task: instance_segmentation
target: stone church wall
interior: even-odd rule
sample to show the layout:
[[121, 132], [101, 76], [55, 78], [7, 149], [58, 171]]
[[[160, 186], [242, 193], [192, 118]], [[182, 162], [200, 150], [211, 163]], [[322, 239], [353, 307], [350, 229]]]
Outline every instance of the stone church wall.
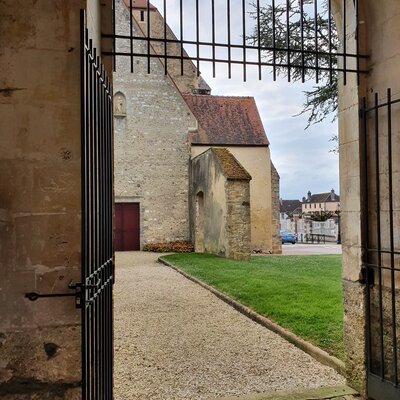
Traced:
[[[141, 211], [141, 244], [189, 239], [188, 204], [189, 161], [190, 153], [187, 137], [188, 129], [195, 127], [196, 123], [179, 92], [169, 76], [164, 74], [164, 68], [158, 58], [151, 58], [151, 74], [147, 74], [147, 60], [134, 58], [134, 73], [130, 71], [131, 66], [129, 57], [120, 57], [117, 61], [117, 71], [114, 76], [114, 93], [122, 93], [126, 99], [126, 116], [115, 117], [115, 194], [117, 202], [124, 201], [139, 202]], [[119, 33], [129, 33], [129, 13], [127, 8], [117, 1], [117, 25]], [[129, 50], [129, 42], [118, 44], [120, 50]], [[136, 41], [134, 46], [141, 46], [145, 49], [146, 44]], [[140, 34], [137, 25], [135, 25], [135, 34]]]

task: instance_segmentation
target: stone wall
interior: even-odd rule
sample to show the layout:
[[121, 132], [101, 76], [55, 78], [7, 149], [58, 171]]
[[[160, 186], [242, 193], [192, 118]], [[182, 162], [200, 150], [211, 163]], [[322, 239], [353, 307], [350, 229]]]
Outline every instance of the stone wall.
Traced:
[[[243, 168], [244, 173], [241, 177], [229, 175], [229, 171], [224, 170], [219, 155], [215, 153], [214, 149], [210, 149], [191, 160], [191, 189], [190, 193], [191, 223], [191, 239], [195, 246], [196, 251], [214, 254], [236, 259], [250, 259], [250, 191], [249, 182], [251, 178]], [[237, 161], [226, 149], [218, 149], [226, 152], [231, 163], [236, 165]]]
[[[400, 3], [395, 0], [380, 2], [367, 0], [360, 4], [360, 24], [359, 32], [361, 53], [369, 55], [369, 59], [361, 62], [361, 67], [369, 70], [369, 74], [362, 74], [359, 87], [354, 74], [348, 74], [347, 85], [344, 85], [342, 73], [339, 77], [339, 144], [340, 166], [341, 218], [343, 259], [343, 276], [345, 319], [345, 343], [346, 367], [349, 384], [365, 394], [367, 387], [366, 374], [367, 370], [366, 333], [367, 308], [366, 303], [366, 288], [360, 281], [360, 273], [362, 266], [363, 246], [366, 239], [362, 233], [363, 224], [362, 203], [362, 175], [363, 171], [360, 139], [361, 127], [359, 115], [360, 99], [365, 96], [370, 105], [375, 92], [379, 92], [379, 98], [383, 100], [387, 88], [391, 86], [394, 96], [400, 97], [400, 84], [397, 78], [400, 61], [400, 51], [398, 45], [400, 38], [399, 24], [400, 20]], [[352, 52], [356, 51], [354, 2], [347, 0], [347, 50]], [[342, 32], [342, 21], [341, 17], [342, 5], [339, 0], [332, 3], [335, 9], [339, 32]], [[380, 146], [380, 160], [387, 160], [387, 146]], [[375, 156], [373, 147], [369, 147], [368, 163], [374, 164]], [[382, 238], [382, 248], [390, 248], [388, 235], [384, 234]], [[373, 182], [369, 189], [371, 200], [377, 197]], [[385, 204], [388, 191], [382, 191], [381, 203]], [[370, 234], [374, 231], [373, 212], [371, 212]], [[387, 171], [382, 170], [381, 178], [384, 183], [387, 179]], [[381, 112], [382, 124], [387, 126], [387, 117]], [[394, 133], [394, 141], [398, 141], [400, 132], [397, 128]], [[394, 170], [400, 166], [398, 160]], [[387, 225], [383, 225], [383, 230], [387, 230]]]
[[280, 235], [280, 177], [273, 163], [271, 161], [271, 222], [272, 244], [272, 254], [282, 254], [282, 245]]
[[[5, 0], [0, 2], [0, 119], [2, 126], [0, 138], [0, 301], [0, 397], [8, 399], [78, 399], [81, 378], [80, 365], [81, 348], [80, 311], [76, 309], [74, 297], [43, 299], [31, 302], [24, 295], [29, 292], [50, 293], [69, 293], [68, 284], [70, 280], [80, 281], [81, 168], [80, 91], [80, 8], [86, 9], [85, 0], [30, 2], [19, 0]], [[91, 1], [88, 23], [92, 33], [99, 30], [99, 3]]]
[[[141, 213], [141, 244], [189, 239], [188, 203], [189, 167], [190, 152], [187, 137], [188, 129], [197, 125], [170, 76], [164, 74], [164, 67], [158, 58], [151, 58], [151, 74], [147, 74], [147, 59], [134, 58], [134, 73], [130, 71], [131, 66], [129, 57], [120, 57], [117, 61], [117, 71], [114, 75], [114, 93], [121, 92], [126, 98], [126, 116], [115, 118], [115, 193], [116, 201], [131, 201], [140, 203]], [[117, 29], [119, 33], [129, 33], [129, 11], [121, 2], [117, 0]], [[117, 50], [129, 50], [129, 43], [120, 41]], [[141, 46], [144, 52], [147, 44], [137, 41], [134, 46]], [[135, 22], [135, 34], [141, 34], [138, 24]]]
[[228, 180], [226, 185], [227, 203], [227, 217], [226, 228], [228, 243], [226, 257], [238, 260], [246, 260], [250, 259], [251, 249], [251, 244], [250, 237], [251, 233], [250, 220], [250, 189], [248, 181], [238, 180]]

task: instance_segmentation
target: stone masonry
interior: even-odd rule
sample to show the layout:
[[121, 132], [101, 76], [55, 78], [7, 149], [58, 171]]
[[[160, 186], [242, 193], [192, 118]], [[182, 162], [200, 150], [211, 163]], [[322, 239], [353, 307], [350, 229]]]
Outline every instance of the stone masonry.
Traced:
[[[120, 57], [117, 61], [117, 71], [114, 76], [114, 93], [121, 92], [126, 98], [126, 117], [115, 118], [115, 192], [116, 202], [139, 202], [141, 211], [141, 244], [145, 243], [164, 242], [189, 239], [188, 208], [188, 187], [189, 183], [188, 166], [190, 155], [187, 134], [188, 130], [196, 126], [196, 122], [169, 75], [164, 75], [164, 68], [158, 58], [151, 58], [151, 74], [147, 74], [147, 60], [134, 58], [134, 73], [130, 71], [130, 57]], [[129, 11], [122, 2], [117, 1], [116, 25], [119, 33], [129, 33]], [[130, 43], [118, 42], [118, 50], [127, 50]], [[146, 44], [135, 40], [135, 45], [145, 48]], [[139, 26], [135, 23], [135, 34], [141, 34]]]
[[282, 245], [281, 240], [279, 236], [280, 228], [280, 212], [279, 214], [280, 206], [280, 177], [273, 163], [271, 161], [271, 204], [272, 222], [271, 220], [272, 228], [272, 250], [273, 254], [282, 254]]

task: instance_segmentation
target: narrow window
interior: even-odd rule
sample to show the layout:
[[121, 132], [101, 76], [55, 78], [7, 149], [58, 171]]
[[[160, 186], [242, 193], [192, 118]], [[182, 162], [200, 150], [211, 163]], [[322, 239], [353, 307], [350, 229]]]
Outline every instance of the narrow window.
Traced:
[[140, 18], [141, 22], [144, 22], [145, 18], [145, 13], [142, 9], [142, 11], [140, 11]]

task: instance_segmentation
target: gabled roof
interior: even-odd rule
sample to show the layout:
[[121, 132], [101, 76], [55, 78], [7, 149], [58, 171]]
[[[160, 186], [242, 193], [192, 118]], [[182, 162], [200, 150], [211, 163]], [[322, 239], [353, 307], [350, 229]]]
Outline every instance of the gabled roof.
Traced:
[[[148, 8], [148, 1], [146, 0], [132, 0], [132, 9], [138, 9], [147, 10]], [[129, 8], [131, 3], [130, 0], [124, 0], [125, 5]], [[150, 2], [149, 8], [152, 10], [156, 10], [156, 6], [155, 8]]]
[[214, 155], [218, 161], [219, 164], [222, 170], [223, 175], [229, 180], [251, 180], [252, 178], [251, 176], [233, 155], [229, 151], [228, 149], [224, 148], [211, 148], [210, 150]]
[[197, 121], [199, 126], [197, 133], [190, 133], [190, 140], [192, 144], [219, 145], [239, 145], [268, 146], [269, 144], [255, 101], [253, 97], [233, 97], [202, 95], [183, 95], [185, 100]]
[[335, 194], [333, 194], [333, 198], [332, 200], [331, 193], [330, 191], [329, 193], [325, 193], [315, 194], [311, 196], [310, 200], [308, 199], [307, 198], [306, 203], [316, 203], [335, 202], [339, 202], [340, 200], [340, 196]]
[[296, 212], [301, 214], [302, 210], [302, 203], [299, 201], [301, 200], [281, 200], [280, 203], [280, 211], [286, 213], [296, 213]]

